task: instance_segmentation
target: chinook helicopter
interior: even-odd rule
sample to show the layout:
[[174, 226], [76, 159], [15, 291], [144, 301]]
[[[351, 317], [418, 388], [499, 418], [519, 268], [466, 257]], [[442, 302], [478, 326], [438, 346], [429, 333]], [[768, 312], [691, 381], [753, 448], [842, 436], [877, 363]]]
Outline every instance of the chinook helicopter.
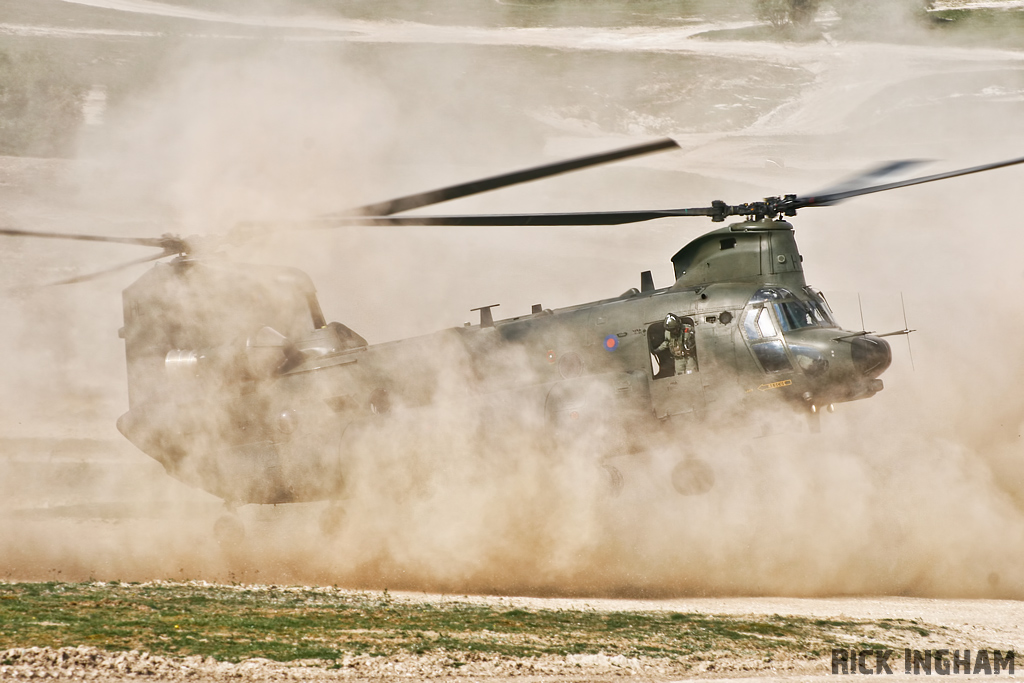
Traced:
[[[892, 361], [886, 336], [910, 333], [907, 329], [879, 335], [840, 327], [823, 295], [807, 284], [791, 218], [801, 209], [831, 205], [854, 197], [1024, 163], [1022, 158], [894, 182], [878, 182], [918, 162], [903, 161], [883, 165], [829, 190], [809, 196], [785, 195], [736, 206], [715, 200], [709, 207], [662, 210], [496, 215], [395, 215], [410, 210], [550, 176], [679, 147], [666, 139], [380, 202], [284, 227], [299, 228], [394, 225], [530, 226], [613, 225], [700, 215], [718, 223], [735, 216], [742, 220], [697, 237], [672, 256], [675, 282], [656, 289], [650, 270], [641, 273], [639, 286], [615, 297], [554, 310], [535, 305], [529, 314], [495, 320], [492, 306], [479, 307], [479, 323], [414, 338], [372, 345], [344, 324], [325, 320], [310, 277], [295, 268], [234, 263], [219, 256], [218, 249], [283, 227], [255, 222], [242, 224], [222, 236], [120, 237], [2, 229], [2, 235], [129, 244], [158, 249], [160, 253], [56, 284], [79, 282], [152, 260], [159, 263], [122, 291], [129, 408], [117, 421], [119, 432], [177, 479], [222, 498], [229, 507], [343, 499], [355, 451], [368, 434], [387, 432], [432, 410], [468, 410], [484, 425], [511, 420], [513, 428], [537, 429], [565, 448], [581, 435], [601, 432], [604, 451], [591, 456], [608, 471], [612, 489], [623, 485], [612, 459], [671, 442], [678, 430], [754, 411], [781, 407], [814, 420], [836, 404], [870, 398], [883, 389], [882, 375]], [[680, 494], [700, 494], [712, 488], [715, 473], [705, 461], [687, 456], [671, 472], [672, 484]], [[219, 536], [243, 533], [236, 517], [218, 521]]]

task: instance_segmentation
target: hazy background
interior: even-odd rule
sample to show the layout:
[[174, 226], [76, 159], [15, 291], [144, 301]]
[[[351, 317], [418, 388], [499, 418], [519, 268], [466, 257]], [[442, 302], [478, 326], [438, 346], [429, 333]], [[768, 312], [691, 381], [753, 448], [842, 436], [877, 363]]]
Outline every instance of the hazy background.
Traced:
[[[9, 0], [0, 11], [3, 156], [0, 160], [0, 222], [14, 228], [133, 235], [218, 232], [238, 220], [298, 218], [571, 156], [671, 135], [684, 149], [442, 205], [438, 212], [556, 211], [703, 206], [715, 198], [738, 204], [772, 194], [811, 192], [882, 160], [934, 158], [931, 172], [1024, 155], [1024, 54], [1019, 3], [943, 6], [933, 22], [850, 32], [825, 11], [814, 35], [785, 41], [754, 25], [750, 3], [481, 1], [456, 3], [376, 2], [121, 2], [136, 11], [111, 10], [101, 1]], [[127, 408], [119, 294], [145, 267], [74, 287], [42, 288], [38, 285], [146, 255], [139, 247], [8, 240], [0, 253], [3, 327], [0, 333], [0, 578], [202, 578], [441, 590], [589, 594], [904, 594], [1012, 597], [1024, 595], [1021, 435], [1022, 235], [1014, 211], [1024, 169], [1015, 168], [864, 198], [796, 218], [807, 280], [828, 295], [846, 328], [886, 331], [904, 328], [901, 294], [913, 336], [913, 369], [905, 340], [896, 337], [885, 392], [826, 416], [823, 434], [753, 442], [748, 455], [721, 454], [711, 442], [698, 448], [717, 467], [718, 487], [705, 497], [683, 500], [663, 477], [678, 453], [657, 453], [636, 468], [618, 499], [588, 495], [593, 473], [578, 461], [550, 462], [507, 443], [483, 460], [465, 444], [440, 440], [428, 495], [410, 502], [387, 495], [402, 464], [400, 440], [354, 497], [340, 535], [326, 542], [317, 535], [317, 505], [241, 509], [253, 542], [245, 552], [221, 554], [210, 532], [220, 501], [176, 483], [117, 434], [113, 422]], [[711, 224], [695, 219], [624, 227], [499, 229], [363, 228], [284, 235], [233, 252], [237, 260], [295, 265], [312, 275], [328, 319], [344, 322], [373, 343], [423, 334], [474, 319], [468, 309], [500, 301], [499, 318], [618, 295], [651, 268], [659, 288], [671, 283], [670, 255]], [[511, 472], [494, 465], [499, 457], [524, 464]]]

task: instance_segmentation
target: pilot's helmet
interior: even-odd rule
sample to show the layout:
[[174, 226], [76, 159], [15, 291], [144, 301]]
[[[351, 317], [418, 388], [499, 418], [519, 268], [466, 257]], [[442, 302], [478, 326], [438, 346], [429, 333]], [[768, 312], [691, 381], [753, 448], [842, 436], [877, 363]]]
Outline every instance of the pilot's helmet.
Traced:
[[673, 332], [680, 329], [682, 323], [680, 319], [675, 315], [670, 313], [665, 316], [664, 325], [665, 329]]

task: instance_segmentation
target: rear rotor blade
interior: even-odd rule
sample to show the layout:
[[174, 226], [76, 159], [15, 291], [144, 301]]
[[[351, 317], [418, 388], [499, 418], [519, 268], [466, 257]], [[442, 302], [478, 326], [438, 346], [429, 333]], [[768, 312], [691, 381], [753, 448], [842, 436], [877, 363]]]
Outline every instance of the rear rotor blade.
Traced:
[[666, 138], [655, 142], [637, 145], [613, 151], [540, 166], [406, 196], [359, 207], [343, 212], [328, 214], [324, 218], [349, 215], [384, 216], [513, 185], [619, 160], [679, 147], [674, 140]]
[[29, 231], [4, 228], [0, 228], [0, 235], [9, 236], [86, 241], [127, 244], [160, 248], [168, 248], [169, 235], [159, 238], [140, 238], [60, 233], [37, 231]]
[[49, 283], [48, 286], [53, 286], [71, 284], [94, 280], [109, 274], [115, 272], [137, 265], [143, 264], [176, 254], [176, 251], [164, 250], [162, 253], [123, 263], [101, 271]]
[[790, 205], [794, 209], [815, 206], [827, 206], [853, 197], [936, 181], [1005, 167], [1024, 163], [1024, 157], [998, 162], [937, 174], [884, 184], [843, 191], [796, 198]]

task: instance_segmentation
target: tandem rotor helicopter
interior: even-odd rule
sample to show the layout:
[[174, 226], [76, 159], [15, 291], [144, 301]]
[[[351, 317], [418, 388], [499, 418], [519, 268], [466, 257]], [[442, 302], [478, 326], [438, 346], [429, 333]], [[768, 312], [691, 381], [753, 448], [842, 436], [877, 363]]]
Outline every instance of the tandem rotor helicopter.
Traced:
[[[828, 206], [853, 197], [1024, 163], [1022, 158], [895, 182], [878, 181], [917, 162], [893, 162], [814, 196], [787, 195], [735, 206], [716, 200], [709, 207], [663, 210], [494, 215], [410, 215], [403, 212], [524, 182], [678, 147], [666, 139], [371, 204], [304, 222], [299, 227], [406, 225], [463, 226], [551, 226], [614, 225], [701, 215], [719, 223], [734, 215], [742, 220], [697, 237], [671, 257], [676, 282], [657, 289], [649, 270], [641, 273], [640, 286], [615, 297], [555, 310], [535, 305], [530, 313], [498, 321], [489, 306], [479, 307], [479, 323], [419, 337], [372, 345], [344, 324], [325, 321], [310, 277], [295, 268], [232, 263], [214, 252], [282, 226], [244, 223], [223, 236], [119, 237], [3, 229], [1, 235], [120, 243], [156, 248], [160, 253], [62, 283], [78, 282], [145, 262], [159, 262], [122, 292], [129, 407], [116, 424], [122, 434], [179, 480], [222, 498], [229, 506], [341, 500], [355, 448], [367, 434], [387, 432], [445, 404], [470, 408], [483, 422], [506, 420], [533, 426], [570, 448], [575, 436], [599, 430], [606, 450], [592, 456], [610, 472], [613, 486], [622, 485], [621, 475], [608, 460], [671, 442], [673, 435], [702, 422], [729, 419], [748, 411], [785, 407], [814, 419], [835, 404], [872, 397], [884, 388], [880, 377], [892, 362], [886, 336], [839, 327], [824, 297], [806, 283], [792, 224], [785, 220], [804, 208]], [[681, 494], [703, 493], [712, 486], [714, 474], [704, 461], [686, 457], [671, 472], [672, 483]], [[238, 521], [219, 525], [219, 533], [236, 532]], [[449, 376], [464, 380], [453, 392]]]

